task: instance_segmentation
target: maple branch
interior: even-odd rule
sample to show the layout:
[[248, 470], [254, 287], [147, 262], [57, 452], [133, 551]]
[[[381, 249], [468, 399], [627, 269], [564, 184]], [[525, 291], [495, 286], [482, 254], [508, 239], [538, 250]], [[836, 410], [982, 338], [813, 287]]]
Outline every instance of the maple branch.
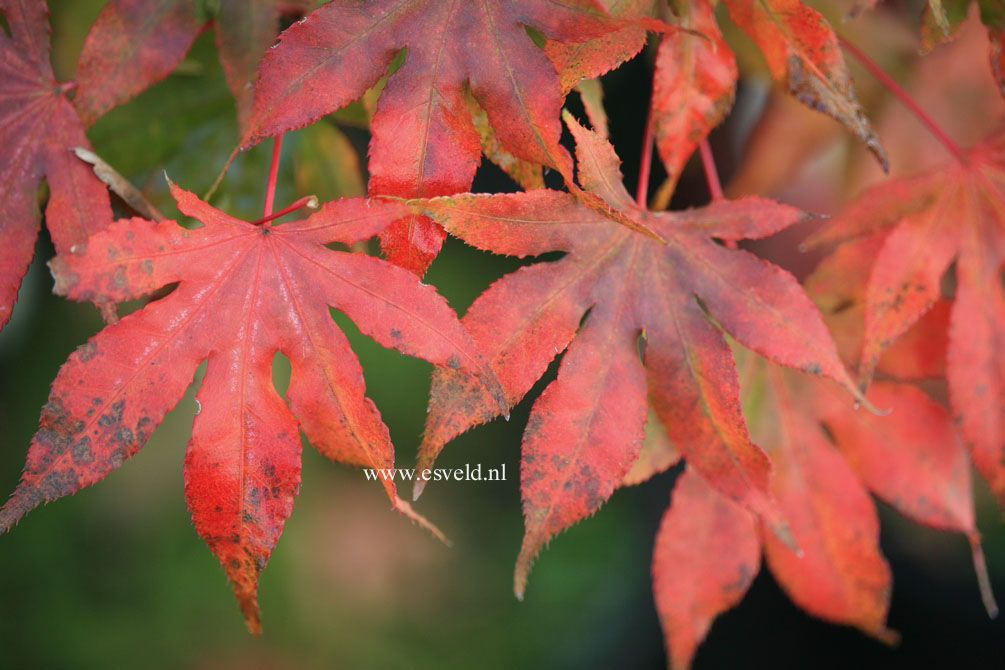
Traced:
[[707, 137], [701, 140], [699, 144], [699, 151], [711, 199], [715, 201], [724, 199], [724, 195], [712, 152]]
[[854, 44], [842, 36], [838, 35], [839, 43], [850, 53], [879, 81], [913, 113], [916, 117], [944, 146], [959, 162], [965, 163], [967, 159], [963, 150], [948, 135], [892, 77], [883, 70], [868, 56]]
[[269, 221], [273, 209], [275, 192], [278, 176], [278, 172], [281, 154], [283, 135], [282, 133], [275, 137], [267, 187], [263, 221]]
[[240, 151], [240, 144], [230, 154], [221, 170], [210, 187], [202, 197], [203, 200], [208, 202], [212, 197], [219, 186], [234, 160]]
[[317, 209], [319, 205], [317, 197], [313, 195], [303, 197], [279, 211], [268, 215], [258, 220], [251, 222], [252, 225], [259, 225], [282, 217], [296, 210], [306, 206], [311, 209]]
[[640, 208], [645, 209], [647, 205], [648, 189], [653, 149], [653, 127], [654, 123], [652, 102], [651, 100], [648, 108], [641, 154], [636, 196], [636, 201]]

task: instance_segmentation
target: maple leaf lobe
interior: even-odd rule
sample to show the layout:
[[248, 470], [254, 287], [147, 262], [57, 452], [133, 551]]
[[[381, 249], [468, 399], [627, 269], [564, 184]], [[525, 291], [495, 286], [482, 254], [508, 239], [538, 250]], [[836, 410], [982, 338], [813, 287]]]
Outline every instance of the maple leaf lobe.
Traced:
[[90, 124], [110, 109], [128, 100], [152, 84], [166, 77], [183, 58], [202, 27], [196, 0], [163, 0], [151, 3], [147, 0], [111, 0], [102, 9], [88, 33], [81, 51], [74, 80], [77, 84], [74, 105], [86, 123]]
[[49, 60], [49, 31], [47, 6], [40, 0], [2, 0], [0, 10], [10, 27], [10, 37], [0, 33], [0, 81], [4, 82], [4, 94], [0, 104], [0, 233], [4, 241], [0, 253], [0, 328], [9, 320], [21, 281], [30, 263], [40, 225], [40, 213], [36, 204], [38, 187], [43, 177], [48, 181], [50, 194], [46, 209], [46, 225], [57, 251], [65, 251], [109, 223], [113, 218], [107, 190], [87, 166], [71, 153], [70, 146], [90, 147], [82, 123], [65, 97], [65, 87], [56, 81]]
[[689, 468], [676, 480], [671, 505], [664, 514], [656, 538], [652, 562], [653, 595], [664, 633], [671, 668], [678, 670], [689, 668], [697, 647], [705, 637], [715, 617], [741, 600], [759, 570], [761, 547], [754, 518], [745, 509], [719, 494]]

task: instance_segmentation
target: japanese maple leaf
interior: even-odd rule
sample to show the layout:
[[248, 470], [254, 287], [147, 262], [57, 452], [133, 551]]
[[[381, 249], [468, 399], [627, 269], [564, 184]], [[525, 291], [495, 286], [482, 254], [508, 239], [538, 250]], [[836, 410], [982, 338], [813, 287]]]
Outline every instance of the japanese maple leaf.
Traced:
[[651, 107], [656, 145], [672, 183], [678, 178], [685, 164], [702, 139], [725, 118], [732, 106], [737, 76], [737, 67], [733, 53], [724, 40], [716, 22], [714, 8], [711, 0], [694, 0], [678, 3], [682, 7], [681, 26], [695, 32], [678, 31], [665, 35], [660, 43], [655, 61]]
[[916, 522], [936, 528], [965, 533], [971, 542], [986, 607], [996, 613], [976, 530], [968, 457], [945, 409], [911, 384], [882, 382], [870, 389], [869, 400], [889, 411], [881, 416], [855, 409], [826, 382], [748, 356], [749, 368], [744, 375], [745, 414], [755, 440], [765, 448], [774, 466], [771, 488], [789, 524], [800, 555], [784, 545], [746, 510], [719, 493], [691, 468], [676, 482], [671, 504], [658, 531], [653, 558], [653, 589], [672, 668], [687, 668], [715, 618], [738, 603], [757, 574], [762, 549], [772, 574], [797, 606], [822, 619], [855, 627], [886, 641], [897, 637], [885, 627], [891, 588], [889, 568], [880, 551], [878, 517], [867, 488]]
[[[609, 221], [568, 194], [544, 190], [515, 194], [437, 198], [419, 206], [458, 237], [483, 250], [521, 256], [564, 250], [568, 254], [557, 262], [532, 264], [495, 282], [471, 307], [462, 320], [497, 373], [510, 405], [520, 400], [559, 352], [567, 347], [557, 377], [535, 403], [523, 438], [522, 487], [526, 532], [517, 567], [515, 591], [522, 595], [529, 565], [541, 546], [554, 534], [599, 509], [639, 455], [647, 406], [651, 405], [679, 450], [716, 488], [767, 519], [783, 537], [787, 533], [768, 491], [769, 460], [750, 440], [739, 406], [736, 370], [729, 348], [705, 310], [731, 335], [779, 363], [827, 376], [854, 390], [817, 310], [791, 275], [745, 251], [726, 248], [715, 241], [762, 237], [792, 224], [803, 216], [796, 209], [760, 198], [716, 202], [704, 208], [674, 213], [651, 213], [635, 204], [625, 191], [612, 146], [568, 117], [576, 143], [580, 184], [663, 237], [665, 244]], [[431, 405], [418, 467], [427, 467], [449, 438], [499, 413], [477, 381], [465, 374], [434, 374]]]
[[77, 159], [69, 148], [76, 146], [89, 147], [83, 125], [65, 95], [68, 86], [56, 82], [49, 60], [49, 30], [46, 5], [42, 0], [0, 0], [0, 9], [10, 29], [10, 36], [0, 30], [0, 199], [0, 328], [8, 321], [22, 278], [30, 263], [40, 222], [37, 206], [37, 191], [41, 178], [47, 179], [50, 194], [46, 210], [46, 224], [56, 249], [65, 252], [111, 222], [112, 214], [107, 189], [94, 175], [87, 164]]
[[[565, 175], [571, 174], [571, 160], [559, 143], [561, 128], [559, 117], [563, 96], [558, 76], [544, 52], [529, 37], [524, 26], [535, 28], [552, 40], [580, 42], [623, 26], [605, 16], [601, 6], [592, 0], [447, 0], [333, 0], [282, 33], [279, 45], [267, 53], [260, 66], [251, 125], [242, 145], [249, 146], [265, 137], [303, 126], [358, 98], [382, 76], [400, 49], [407, 48], [402, 66], [389, 77], [372, 122], [372, 138], [369, 150], [370, 193], [421, 198], [467, 191], [480, 160], [480, 142], [465, 101], [466, 86], [486, 113], [496, 136], [505, 148], [519, 158], [559, 169]], [[380, 237], [386, 258], [421, 275], [441, 248], [445, 233], [425, 217], [414, 213], [385, 230]]]
[[657, 533], [652, 565], [654, 597], [664, 633], [672, 668], [687, 668], [716, 616], [739, 603], [758, 571], [762, 549], [773, 574], [795, 603], [811, 613], [831, 621], [853, 625], [884, 639], [892, 635], [884, 627], [890, 592], [890, 571], [879, 550], [879, 522], [872, 501], [845, 460], [827, 441], [824, 431], [809, 417], [795, 407], [790, 390], [775, 379], [761, 386], [760, 415], [747, 415], [754, 437], [767, 451], [774, 467], [770, 487], [787, 519], [800, 554], [779, 542], [771, 532], [763, 532], [757, 518], [713, 488], [691, 467], [676, 482], [672, 500]]
[[[745, 415], [754, 440], [764, 447], [773, 462], [772, 487], [803, 556], [798, 557], [782, 545], [745, 510], [721, 495], [690, 469], [676, 483], [672, 501], [658, 533], [653, 560], [653, 588], [672, 668], [686, 668], [717, 615], [739, 603], [758, 570], [762, 546], [770, 569], [794, 602], [811, 614], [886, 638], [890, 635], [883, 624], [889, 603], [889, 572], [878, 545], [876, 513], [865, 491], [869, 490], [907, 516], [925, 526], [964, 533], [972, 546], [981, 592], [989, 612], [996, 612], [977, 531], [968, 456], [945, 409], [915, 386], [899, 381], [878, 382], [870, 390], [870, 401], [886, 410], [881, 416], [853, 408], [846, 395], [828, 381], [781, 368], [738, 348]], [[806, 282], [807, 291], [822, 306], [827, 324], [852, 356], [861, 349], [850, 342], [861, 337], [861, 330], [849, 316], [859, 316], [875, 240], [867, 239], [843, 247], [823, 261]], [[916, 347], [913, 340], [932, 339], [940, 323], [917, 323], [918, 338], [903, 338], [883, 356], [882, 367], [893, 378], [929, 377], [939, 366], [937, 346]], [[624, 483], [638, 484], [673, 464], [672, 451], [656, 434]]]
[[[323, 454], [341, 463], [393, 469], [393, 452], [387, 431], [373, 403], [365, 397], [361, 365], [329, 314], [329, 305], [341, 311], [379, 343], [451, 368], [485, 372], [488, 386], [498, 386], [445, 300], [407, 271], [365, 254], [331, 251], [323, 245], [335, 242], [349, 244], [370, 237], [405, 211], [403, 204], [355, 199], [332, 202], [304, 220], [279, 226], [250, 224], [230, 217], [171, 184], [180, 210], [205, 225], [190, 231], [172, 221], [120, 220], [72, 253], [59, 254], [51, 263], [58, 293], [76, 300], [117, 302], [142, 296], [173, 282], [181, 282], [173, 292], [101, 331], [71, 354], [55, 380], [29, 452], [21, 482], [0, 513], [0, 530], [8, 530], [20, 517], [43, 501], [55, 500], [99, 480], [138, 450], [191, 383], [199, 362], [209, 359], [206, 374], [197, 396], [199, 407], [185, 458], [185, 492], [195, 526], [224, 566], [251, 631], [261, 630], [256, 595], [258, 579], [290, 513], [300, 482], [300, 428]], [[288, 357], [293, 367], [286, 405], [272, 386], [272, 361], [277, 351]], [[384, 485], [396, 508], [419, 520], [396, 494], [393, 481], [384, 478]]]
[[1005, 261], [1005, 132], [995, 133], [945, 168], [915, 177], [885, 182], [866, 192], [810, 242], [818, 244], [886, 230], [882, 246], [874, 257], [865, 296], [865, 331], [860, 374], [863, 384], [869, 383], [883, 350], [937, 303], [942, 294], [941, 279], [955, 260], [955, 294], [951, 310], [946, 370], [951, 404], [977, 465], [1001, 504], [1005, 504], [1005, 355], [1005, 298], [1001, 283], [1002, 266]]
[[847, 70], [837, 37], [830, 25], [821, 14], [797, 0], [723, 0], [733, 21], [747, 33], [758, 46], [773, 77], [785, 86], [789, 93], [808, 106], [829, 115], [844, 125], [863, 141], [883, 167], [887, 170], [887, 156], [856, 98], [851, 77]]
[[[113, 0], [104, 7], [90, 29], [82, 49], [73, 81], [61, 84], [55, 80], [49, 60], [49, 30], [44, 0], [0, 0], [0, 10], [7, 20], [12, 36], [0, 35], [0, 84], [5, 92], [0, 102], [0, 181], [4, 186], [0, 215], [0, 234], [4, 241], [0, 256], [0, 327], [8, 321], [22, 277], [30, 262], [39, 224], [35, 197], [40, 180], [45, 177], [50, 190], [45, 222], [57, 252], [66, 252], [112, 222], [112, 214], [107, 189], [93, 174], [90, 167], [71, 154], [74, 147], [91, 148], [83, 129], [111, 108], [127, 100], [173, 71], [202, 27], [195, 0], [172, 0], [154, 3], [143, 0]], [[72, 90], [72, 102], [66, 96]]]
[[766, 450], [775, 468], [772, 477], [772, 490], [788, 520], [800, 552], [794, 552], [769, 533], [762, 534], [767, 563], [793, 601], [808, 611], [827, 620], [854, 625], [880, 638], [891, 637], [885, 626], [891, 588], [890, 570], [879, 549], [879, 520], [873, 502], [849, 465], [826, 439], [826, 434], [798, 402], [798, 387], [789, 386], [778, 369], [768, 366], [760, 387], [762, 411], [758, 417], [752, 411], [746, 414], [755, 440]]

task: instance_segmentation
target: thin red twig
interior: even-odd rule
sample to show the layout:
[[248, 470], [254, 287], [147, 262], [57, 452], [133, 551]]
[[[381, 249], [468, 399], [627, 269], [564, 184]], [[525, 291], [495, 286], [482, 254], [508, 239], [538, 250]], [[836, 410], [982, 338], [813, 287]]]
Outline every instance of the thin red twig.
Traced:
[[948, 135], [893, 78], [880, 68], [874, 61], [855, 45], [842, 36], [838, 36], [840, 43], [850, 53], [875, 77], [903, 103], [918, 119], [945, 147], [959, 162], [966, 162], [966, 153]]
[[318, 208], [318, 201], [316, 196], [311, 195], [302, 197], [293, 203], [279, 211], [252, 222], [252, 225], [259, 225], [282, 217], [296, 210], [306, 206], [312, 209]]
[[[707, 136], [699, 142], [699, 152], [708, 188], [712, 202], [716, 202], [725, 198], [712, 152]], [[734, 239], [724, 240], [725, 247], [732, 249], [736, 249], [738, 245]]]
[[637, 188], [636, 193], [636, 203], [644, 210], [647, 206], [648, 190], [653, 150], [653, 106], [650, 100], [645, 128], [641, 154]]
[[724, 199], [724, 195], [712, 152], [707, 138], [703, 138], [699, 144], [699, 151], [709, 191], [713, 201]]
[[279, 134], [275, 138], [271, 163], [265, 201], [263, 221], [267, 221], [272, 213], [274, 202], [275, 192], [278, 176], [278, 172], [280, 160], [283, 134]]

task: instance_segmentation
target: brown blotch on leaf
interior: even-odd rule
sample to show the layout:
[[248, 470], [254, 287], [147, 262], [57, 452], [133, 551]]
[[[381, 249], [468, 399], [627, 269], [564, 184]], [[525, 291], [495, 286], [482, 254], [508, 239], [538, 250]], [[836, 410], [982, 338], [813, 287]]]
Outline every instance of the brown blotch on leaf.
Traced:
[[77, 348], [77, 354], [80, 361], [85, 362], [89, 361], [93, 358], [97, 351], [97, 346], [93, 341], [89, 341]]
[[90, 448], [90, 437], [85, 436], [75, 443], [72, 448], [72, 457], [75, 464], [84, 465], [93, 462], [93, 454]]
[[69, 494], [75, 491], [79, 488], [78, 477], [76, 472], [72, 470], [52, 471], [42, 479], [38, 486], [38, 491], [43, 500], [50, 501]]

